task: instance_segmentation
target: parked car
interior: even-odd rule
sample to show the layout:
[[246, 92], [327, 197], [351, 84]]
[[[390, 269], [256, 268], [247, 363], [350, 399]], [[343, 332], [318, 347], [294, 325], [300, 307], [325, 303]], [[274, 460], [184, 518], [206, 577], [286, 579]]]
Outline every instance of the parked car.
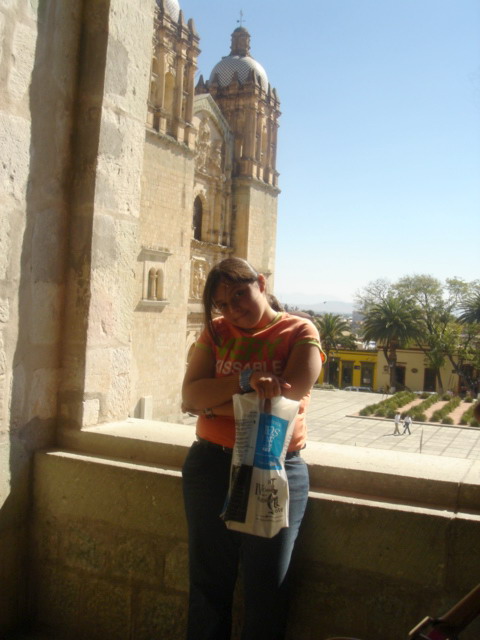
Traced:
[[372, 390], [370, 387], [362, 386], [349, 386], [344, 388], [345, 391], [349, 391], [372, 392]]

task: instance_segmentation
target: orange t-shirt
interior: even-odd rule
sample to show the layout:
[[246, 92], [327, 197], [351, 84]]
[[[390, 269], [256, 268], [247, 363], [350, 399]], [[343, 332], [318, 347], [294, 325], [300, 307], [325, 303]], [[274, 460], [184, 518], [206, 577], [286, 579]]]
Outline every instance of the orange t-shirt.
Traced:
[[[215, 378], [239, 373], [245, 369], [268, 372], [281, 376], [285, 368], [291, 352], [296, 345], [305, 344], [314, 344], [321, 350], [319, 335], [313, 323], [307, 319], [291, 315], [285, 312], [279, 312], [271, 323], [253, 333], [242, 330], [227, 323], [223, 317], [216, 318], [213, 323], [220, 340], [220, 345], [215, 344], [206, 328], [202, 333], [195, 348], [209, 349], [213, 354], [215, 359]], [[233, 448], [235, 439], [235, 423], [233, 417], [217, 416], [210, 418], [200, 415], [197, 421], [197, 436], [229, 448]], [[299, 450], [305, 445], [306, 437], [305, 411], [309, 401], [310, 392], [300, 400], [299, 412], [296, 419], [293, 435], [289, 447], [290, 451]]]

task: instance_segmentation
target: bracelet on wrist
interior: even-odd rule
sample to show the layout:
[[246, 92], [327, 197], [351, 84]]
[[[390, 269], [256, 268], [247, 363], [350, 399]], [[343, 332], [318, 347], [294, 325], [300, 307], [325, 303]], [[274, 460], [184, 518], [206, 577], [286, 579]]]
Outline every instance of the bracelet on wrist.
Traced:
[[202, 412], [205, 417], [209, 419], [214, 418], [215, 416], [211, 408], [205, 408]]
[[239, 386], [242, 393], [248, 393], [254, 391], [253, 387], [251, 387], [250, 382], [253, 371], [252, 369], [245, 369], [240, 373], [239, 378]]

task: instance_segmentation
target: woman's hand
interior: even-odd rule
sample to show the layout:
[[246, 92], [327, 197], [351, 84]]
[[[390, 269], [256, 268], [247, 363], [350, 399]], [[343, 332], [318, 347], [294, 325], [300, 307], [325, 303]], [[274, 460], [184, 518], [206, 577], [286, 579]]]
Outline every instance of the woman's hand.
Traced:
[[270, 399], [277, 396], [284, 395], [284, 391], [289, 390], [292, 386], [283, 379], [271, 373], [267, 373], [254, 371], [250, 378], [250, 386], [256, 391], [260, 398], [266, 399]]

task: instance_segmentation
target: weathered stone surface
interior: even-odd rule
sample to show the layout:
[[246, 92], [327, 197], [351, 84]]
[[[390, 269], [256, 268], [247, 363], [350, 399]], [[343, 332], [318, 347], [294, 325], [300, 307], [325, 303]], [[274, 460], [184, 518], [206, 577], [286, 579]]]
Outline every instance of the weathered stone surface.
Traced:
[[58, 342], [59, 334], [59, 323], [61, 316], [60, 312], [63, 298], [63, 289], [61, 285], [49, 282], [37, 282], [32, 292], [32, 312], [29, 319], [31, 343], [35, 345], [53, 345]]
[[142, 590], [138, 595], [135, 605], [135, 612], [133, 633], [136, 640], [150, 640], [156, 637], [179, 639], [185, 637], [187, 604], [186, 595], [170, 594], [163, 594], [156, 591]]
[[[1, 216], [0, 219], [0, 279], [5, 280], [7, 275], [11, 245], [10, 228], [10, 219], [6, 216]], [[3, 323], [6, 320], [2, 320]]]
[[14, 29], [11, 47], [11, 59], [13, 63], [11, 66], [7, 86], [9, 96], [12, 101], [20, 101], [24, 98], [29, 86], [30, 79], [34, 64], [36, 40], [36, 30], [33, 25], [28, 25], [19, 21]]
[[[439, 589], [445, 580], [445, 564], [448, 542], [448, 528], [452, 517], [451, 513], [428, 509], [396, 508], [394, 504], [383, 505], [372, 501], [335, 498], [320, 494], [319, 499], [310, 501], [304, 524], [299, 554], [305, 549], [315, 548], [325, 562], [334, 566], [347, 566], [356, 571], [373, 571], [387, 578], [404, 580]], [[372, 531], [379, 532], [372, 544]], [[399, 532], [404, 533], [400, 537], [403, 543], [399, 545]]]
[[173, 539], [186, 537], [186, 526], [183, 512], [179, 507], [183, 502], [178, 472], [163, 471], [152, 466], [147, 466], [67, 453], [37, 454], [35, 469], [35, 507], [38, 514], [53, 512], [65, 522], [70, 518], [80, 519], [84, 517], [106, 523], [112, 523], [121, 528], [136, 529]]
[[176, 544], [176, 545], [168, 551], [165, 562], [165, 587], [179, 591], [188, 592], [189, 585], [188, 578], [188, 545], [185, 543]]
[[108, 546], [110, 553], [110, 569], [113, 575], [119, 580], [127, 579], [138, 584], [145, 584], [154, 585], [158, 590], [163, 583], [163, 570], [165, 554], [171, 544], [171, 540], [164, 541], [157, 536], [144, 534], [137, 531], [119, 531], [112, 540], [109, 529]]
[[38, 597], [38, 624], [46, 626], [54, 632], [64, 636], [67, 629], [71, 638], [80, 639], [105, 640], [105, 638], [114, 638], [118, 640], [130, 640], [130, 589], [126, 587], [90, 576], [81, 571], [68, 570], [59, 566], [42, 565], [37, 569], [36, 590]]
[[83, 401], [82, 406], [83, 410], [82, 425], [85, 427], [96, 425], [99, 423], [100, 409], [100, 400], [97, 398], [91, 398]]
[[[0, 182], [1, 188], [0, 197], [11, 197], [16, 205], [25, 205], [30, 158], [29, 152], [31, 129], [31, 123], [27, 120], [14, 114], [8, 114], [0, 111], [0, 147], [3, 151], [0, 166]], [[11, 219], [10, 211], [8, 216], [2, 215], [2, 219]], [[9, 201], [9, 208], [13, 206], [13, 201]], [[2, 232], [9, 228], [3, 227]]]
[[64, 280], [64, 270], [65, 268], [63, 256], [66, 239], [65, 235], [66, 229], [65, 213], [62, 208], [60, 210], [52, 208], [38, 213], [36, 217], [35, 222], [32, 239], [32, 275], [35, 281], [62, 283]]
[[480, 529], [478, 517], [467, 514], [462, 514], [462, 517], [457, 517], [451, 524], [449, 531], [449, 545], [445, 560], [447, 581], [460, 595], [464, 594], [476, 585], [474, 584], [479, 582], [474, 580], [469, 576], [475, 575], [480, 576], [480, 549], [478, 544], [471, 544], [472, 536], [476, 536], [480, 535]]
[[41, 368], [34, 371], [32, 376], [32, 380], [28, 391], [29, 419], [37, 417], [41, 419], [46, 419], [51, 418], [56, 415], [57, 407], [57, 396], [59, 373], [57, 368], [53, 369]]
[[[399, 640], [426, 614], [444, 612], [472, 587], [480, 568], [476, 544], [480, 523], [478, 514], [455, 513], [449, 509], [420, 507], [377, 496], [377, 500], [368, 500], [347, 492], [332, 494], [312, 492], [295, 553], [293, 564], [293, 598], [289, 638], [316, 639], [320, 628], [325, 637], [340, 633], [379, 640], [384, 637]], [[131, 620], [133, 637], [148, 638], [152, 630], [162, 629], [163, 637], [179, 640], [184, 636], [187, 590], [187, 545], [179, 474], [160, 468], [160, 457], [155, 467], [62, 452], [37, 455], [35, 527], [39, 530], [39, 557], [42, 564], [60, 567], [56, 575], [63, 581], [66, 567], [78, 571], [93, 589], [99, 578], [132, 589]], [[236, 600], [234, 638], [240, 637], [242, 601], [239, 593]], [[473, 626], [464, 634], [467, 640], [476, 640], [478, 627]], [[174, 446], [174, 435], [164, 429], [165, 445]], [[390, 468], [387, 454], [384, 467]], [[388, 491], [387, 483], [378, 487]], [[183, 445], [183, 456], [187, 449], [186, 441]]]
[[[12, 627], [19, 618], [24, 615], [26, 603], [26, 582], [27, 578], [24, 569], [23, 547], [27, 542], [27, 532], [25, 528], [5, 529], [0, 526], [0, 585], [3, 585], [0, 589], [0, 628]], [[0, 464], [3, 462], [0, 457]]]

